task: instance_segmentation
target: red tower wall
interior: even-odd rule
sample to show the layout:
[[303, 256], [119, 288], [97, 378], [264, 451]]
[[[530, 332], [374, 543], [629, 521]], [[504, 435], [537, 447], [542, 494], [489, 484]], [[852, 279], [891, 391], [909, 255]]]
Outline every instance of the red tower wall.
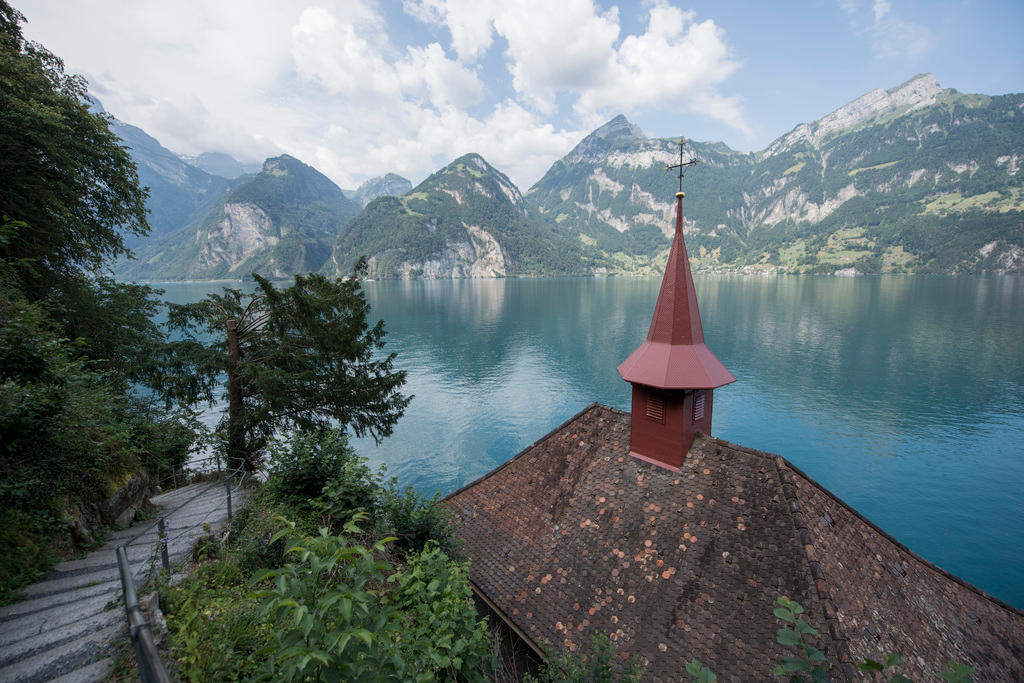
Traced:
[[[634, 383], [632, 397], [630, 454], [642, 460], [678, 471], [697, 433], [711, 434], [713, 390], [661, 390]], [[703, 417], [695, 420], [695, 400], [702, 391], [704, 398]]]

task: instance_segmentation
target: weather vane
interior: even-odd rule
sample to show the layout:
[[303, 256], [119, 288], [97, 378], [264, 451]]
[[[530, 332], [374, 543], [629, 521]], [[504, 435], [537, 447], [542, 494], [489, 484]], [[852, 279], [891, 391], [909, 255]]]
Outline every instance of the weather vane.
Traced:
[[701, 161], [694, 155], [693, 155], [689, 161], [684, 162], [684, 154], [685, 138], [680, 138], [679, 144], [680, 148], [679, 157], [679, 163], [675, 165], [666, 165], [665, 170], [679, 169], [678, 177], [679, 181], [679, 193], [683, 193], [682, 186], [683, 180], [686, 168], [695, 165]]

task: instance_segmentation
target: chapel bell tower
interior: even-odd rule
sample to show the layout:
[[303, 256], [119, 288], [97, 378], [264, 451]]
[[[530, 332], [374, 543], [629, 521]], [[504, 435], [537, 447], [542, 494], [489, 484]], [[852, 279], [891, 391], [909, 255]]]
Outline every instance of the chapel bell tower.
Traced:
[[682, 229], [682, 179], [686, 168], [699, 162], [696, 158], [683, 163], [684, 140], [680, 140], [680, 163], [665, 169], [679, 169], [675, 234], [647, 338], [618, 368], [620, 375], [632, 385], [632, 401], [630, 455], [677, 472], [697, 433], [710, 434], [712, 421], [713, 389], [736, 381], [734, 377], [705, 345], [698, 305]]

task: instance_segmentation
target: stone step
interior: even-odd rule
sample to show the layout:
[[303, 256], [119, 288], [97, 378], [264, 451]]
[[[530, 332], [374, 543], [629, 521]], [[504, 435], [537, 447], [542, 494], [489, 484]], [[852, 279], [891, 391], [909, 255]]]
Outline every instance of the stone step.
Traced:
[[112, 606], [109, 611], [123, 613], [123, 603], [120, 599], [120, 590], [119, 585], [110, 587], [109, 591], [89, 598], [69, 603], [63, 603], [15, 618], [0, 622], [0, 657], [4, 647], [21, 639], [26, 638], [72, 623], [76, 621], [108, 610], [108, 605]]
[[[26, 588], [20, 601], [0, 609], [0, 682], [57, 680], [69, 683], [103, 680], [113, 668], [113, 661], [104, 655], [109, 640], [114, 637], [128, 638], [115, 547], [126, 543], [129, 566], [138, 586], [151, 571], [160, 568], [156, 519], [110, 534], [101, 548], [82, 558], [59, 563], [44, 580]], [[163, 509], [157, 515], [167, 517], [168, 553], [172, 566], [178, 566], [185, 561], [194, 543], [204, 532], [202, 524], [207, 521], [213, 531], [220, 531], [228, 521], [223, 486], [202, 483], [156, 495], [151, 501]], [[232, 494], [233, 507], [238, 508], [248, 499], [251, 491], [240, 489]]]
[[103, 629], [93, 631], [84, 637], [49, 648], [40, 653], [0, 667], [0, 681], [10, 682], [35, 681], [47, 681], [80, 669], [105, 653], [109, 639], [120, 633], [127, 639], [127, 627], [123, 622]]
[[76, 590], [107, 582], [112, 577], [108, 567], [92, 567], [80, 572], [58, 573], [52, 573], [44, 580], [22, 589], [21, 594], [23, 599], [31, 599], [56, 592]]
[[53, 679], [49, 683], [95, 683], [107, 680], [115, 665], [114, 659], [110, 657], [106, 657], [100, 660], [81, 668]]
[[69, 623], [5, 644], [0, 652], [0, 667], [17, 662], [28, 657], [48, 651], [55, 647], [87, 638], [93, 633], [119, 625], [127, 625], [127, 618], [123, 609], [112, 609], [87, 616], [83, 616]]
[[0, 624], [25, 615], [39, 613], [55, 607], [62, 606], [68, 609], [72, 609], [74, 604], [100, 596], [106, 596], [108, 601], [119, 599], [121, 594], [120, 580], [119, 579], [69, 592], [52, 594], [29, 600], [24, 600], [7, 606], [0, 610]]

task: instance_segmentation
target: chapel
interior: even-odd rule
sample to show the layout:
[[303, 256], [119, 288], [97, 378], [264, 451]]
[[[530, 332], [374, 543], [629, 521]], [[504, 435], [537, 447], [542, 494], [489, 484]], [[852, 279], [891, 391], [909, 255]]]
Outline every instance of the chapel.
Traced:
[[855, 666], [866, 658], [880, 661], [886, 653], [899, 652], [904, 662], [896, 672], [915, 680], [929, 680], [951, 660], [974, 667], [976, 681], [1024, 680], [1024, 614], [921, 558], [782, 457], [712, 437], [713, 390], [736, 380], [706, 345], [682, 228], [682, 169], [682, 150], [674, 237], [647, 339], [617, 368], [632, 390], [631, 414], [594, 403], [491, 472], [444, 498], [472, 563], [470, 579], [474, 592], [525, 646], [539, 654], [544, 643], [576, 651], [596, 633], [608, 634], [622, 658], [636, 657], [649, 681], [686, 681], [685, 663], [697, 658], [725, 681], [772, 680], [771, 667], [793, 652], [774, 641], [782, 624], [772, 611], [783, 595], [803, 605], [806, 620], [820, 632], [813, 642], [826, 656], [831, 680], [873, 680]]

